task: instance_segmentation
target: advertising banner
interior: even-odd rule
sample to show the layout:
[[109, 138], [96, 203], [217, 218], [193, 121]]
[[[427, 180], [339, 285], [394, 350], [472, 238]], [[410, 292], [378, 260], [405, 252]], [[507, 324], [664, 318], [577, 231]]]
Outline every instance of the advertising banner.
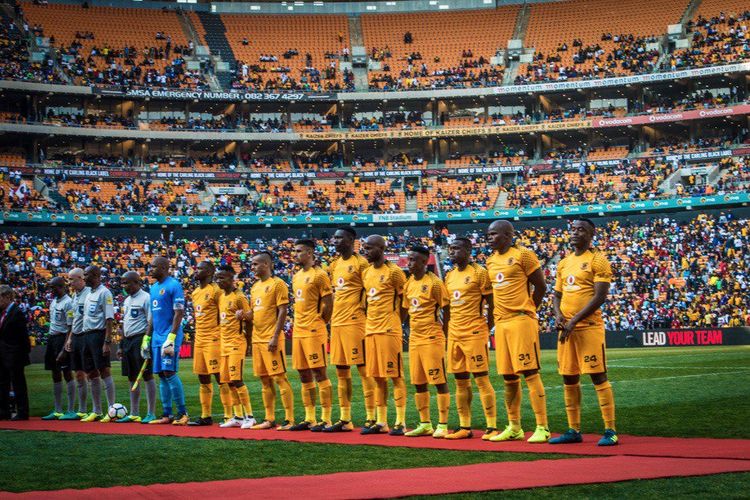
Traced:
[[[637, 347], [671, 347], [731, 345], [750, 345], [750, 327], [735, 327], [731, 328], [711, 327], [700, 328], [632, 330], [606, 331], [606, 344], [608, 348]], [[542, 349], [557, 349], [557, 335], [540, 335], [540, 344]]]
[[712, 208], [750, 203], [750, 192], [721, 195], [582, 205], [557, 206], [541, 208], [513, 208], [494, 210], [448, 212], [424, 212], [381, 214], [364, 213], [358, 214], [324, 214], [278, 215], [251, 214], [243, 215], [186, 215], [100, 214], [61, 212], [3, 212], [0, 222], [33, 223], [69, 223], [131, 225], [135, 224], [152, 225], [196, 225], [203, 226], [242, 225], [303, 225], [352, 223], [356, 224], [406, 222], [461, 222], [486, 221], [502, 218], [509, 218], [521, 220], [554, 217], [566, 217], [583, 214], [600, 214], [615, 215], [636, 212], [644, 213], [691, 209]]
[[592, 126], [596, 128], [629, 126], [668, 122], [684, 121], [691, 120], [739, 115], [744, 115], [750, 113], [750, 105], [746, 104], [742, 104], [736, 106], [665, 113], [613, 118], [594, 118]]
[[314, 93], [292, 92], [287, 93], [269, 92], [233, 91], [201, 91], [185, 89], [178, 89], [174, 90], [154, 88], [143, 88], [123, 90], [108, 88], [100, 88], [94, 87], [92, 90], [95, 94], [128, 98], [148, 99], [188, 100], [234, 102], [280, 101], [284, 102], [297, 101], [333, 101], [337, 96], [333, 93]]

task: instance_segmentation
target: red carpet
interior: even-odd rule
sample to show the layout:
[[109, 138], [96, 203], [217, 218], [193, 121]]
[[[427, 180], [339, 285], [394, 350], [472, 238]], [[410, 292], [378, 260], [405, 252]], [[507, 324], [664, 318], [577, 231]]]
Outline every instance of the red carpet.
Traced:
[[362, 436], [357, 432], [334, 434], [303, 432], [299, 433], [268, 431], [252, 431], [236, 429], [221, 429], [217, 426], [207, 427], [182, 427], [133, 424], [108, 424], [92, 423], [86, 424], [76, 421], [45, 421], [35, 419], [25, 422], [0, 421], [0, 429], [73, 432], [80, 432], [96, 434], [121, 434], [257, 440], [281, 440], [299, 442], [387, 446], [472, 451], [492, 451], [542, 453], [559, 453], [583, 455], [623, 455], [686, 458], [716, 458], [750, 460], [750, 440], [693, 438], [670, 438], [621, 435], [621, 445], [609, 448], [596, 447], [599, 435], [586, 435], [584, 443], [569, 445], [532, 445], [525, 442], [490, 443], [479, 440], [480, 430], [474, 439], [454, 441], [438, 440], [427, 437], [421, 438], [410, 438], [383, 436]]
[[254, 497], [272, 499], [304, 495], [305, 500], [327, 499], [380, 498], [413, 495], [440, 494], [612, 482], [639, 479], [649, 479], [750, 471], [750, 461], [735, 460], [662, 458], [617, 456], [606, 457], [467, 465], [463, 466], [338, 473], [324, 475], [163, 484], [141, 486], [31, 492], [18, 495], [2, 495], [43, 499], [68, 498], [98, 500], [102, 498], [154, 499], [175, 498], [225, 499]]

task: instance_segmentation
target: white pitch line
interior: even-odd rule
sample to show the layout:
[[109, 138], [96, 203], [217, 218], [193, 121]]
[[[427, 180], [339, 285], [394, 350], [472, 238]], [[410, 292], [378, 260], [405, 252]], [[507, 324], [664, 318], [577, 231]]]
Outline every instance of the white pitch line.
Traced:
[[[707, 373], [684, 375], [677, 376], [657, 377], [639, 379], [613, 380], [609, 381], [614, 385], [622, 385], [628, 383], [650, 383], [654, 381], [674, 380], [678, 379], [714, 376], [720, 376], [738, 374], [747, 374], [749, 370], [741, 370], [741, 371], [714, 373]], [[562, 389], [564, 385], [558, 385], [554, 386], [545, 386], [545, 390], [553, 390]], [[495, 391], [497, 395], [504, 392], [503, 389]]]
[[646, 355], [638, 357], [622, 358], [609, 358], [613, 361], [626, 361], [641, 360], [665, 356], [671, 358], [694, 357], [705, 357], [711, 353], [715, 356], [719, 356], [727, 354], [736, 354], [737, 350], [715, 351], [708, 351], [701, 353], [668, 353], [672, 348], [660, 348], [663, 349], [657, 352], [652, 352], [651, 356]]
[[663, 369], [667, 370], [672, 369], [672, 370], [687, 369], [701, 369], [710, 370], [714, 369], [729, 370], [750, 370], [750, 367], [745, 368], [734, 366], [667, 366], [645, 365], [640, 366], [638, 365], [622, 365], [608, 364], [608, 368], [642, 369]]

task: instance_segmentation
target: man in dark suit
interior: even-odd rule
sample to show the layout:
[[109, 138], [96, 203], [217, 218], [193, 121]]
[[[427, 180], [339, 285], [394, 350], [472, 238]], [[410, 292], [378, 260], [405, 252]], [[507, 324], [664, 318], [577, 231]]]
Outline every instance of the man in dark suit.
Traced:
[[[30, 364], [29, 354], [31, 346], [28, 334], [26, 317], [15, 302], [15, 291], [9, 286], [0, 284], [0, 419], [21, 420], [29, 420], [29, 405], [27, 387], [24, 371], [25, 367]], [[16, 415], [11, 418], [10, 407], [10, 391], [11, 383], [15, 394], [17, 410]]]

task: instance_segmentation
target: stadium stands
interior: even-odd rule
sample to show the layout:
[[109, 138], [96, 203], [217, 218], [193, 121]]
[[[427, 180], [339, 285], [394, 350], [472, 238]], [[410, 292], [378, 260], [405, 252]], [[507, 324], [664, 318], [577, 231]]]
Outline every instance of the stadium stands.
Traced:
[[194, 47], [184, 33], [175, 12], [152, 10], [145, 16], [137, 9], [101, 7], [83, 7], [79, 5], [57, 4], [40, 4], [24, 2], [23, 7], [29, 22], [39, 26], [52, 45], [60, 51], [63, 71], [78, 84], [132, 86], [208, 88], [204, 77], [200, 71], [187, 70], [184, 57], [192, 54]]
[[715, 65], [750, 59], [750, 36], [748, 32], [750, 25], [750, 9], [747, 3], [741, 0], [706, 0], [701, 2], [692, 20], [688, 23], [687, 30], [691, 45], [689, 49], [677, 51], [668, 59], [668, 70]]
[[598, 78], [654, 71], [660, 54], [646, 47], [648, 42], [657, 42], [665, 32], [668, 25], [678, 22], [686, 6], [686, 2], [679, 0], [655, 0], [648, 2], [624, 2], [620, 0], [571, 0], [564, 2], [539, 3], [532, 5], [525, 46], [535, 48], [534, 62], [525, 66], [516, 79], [517, 84], [541, 81]]
[[[54, 69], [54, 63], [48, 56], [41, 61], [33, 62], [30, 59], [28, 38], [32, 32], [27, 24], [20, 26], [4, 11], [0, 9], [0, 79], [9, 80], [17, 80], [44, 83], [62, 83], [62, 80]], [[22, 14], [22, 9], [17, 7], [17, 14]]]
[[[341, 69], [340, 63], [350, 59], [349, 30], [346, 16], [326, 15], [290, 16], [237, 15], [227, 14], [219, 17], [226, 30], [225, 35], [236, 62], [236, 74], [232, 87], [256, 90], [303, 90], [308, 91], [341, 90], [353, 88], [353, 80], [350, 74]], [[201, 36], [206, 40], [206, 29], [200, 16], [192, 14], [191, 18], [196, 26], [201, 25]]]
[[512, 35], [519, 10], [519, 6], [508, 6], [489, 11], [426, 12], [402, 14], [375, 14], [362, 16], [363, 35], [371, 58], [377, 60], [381, 65], [380, 69], [370, 71], [370, 87], [383, 90], [429, 88], [456, 88], [498, 85], [502, 83], [505, 68], [500, 64], [492, 64], [491, 60], [498, 50], [505, 48]]

